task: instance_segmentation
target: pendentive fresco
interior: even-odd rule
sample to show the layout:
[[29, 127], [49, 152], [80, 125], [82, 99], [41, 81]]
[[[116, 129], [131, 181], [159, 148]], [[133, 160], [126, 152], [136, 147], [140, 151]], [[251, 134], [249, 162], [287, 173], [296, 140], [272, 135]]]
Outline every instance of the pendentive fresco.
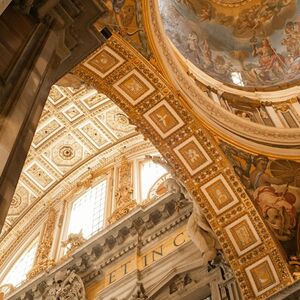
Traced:
[[283, 247], [291, 264], [296, 266], [300, 256], [300, 225], [299, 221], [300, 211], [300, 163], [295, 161], [279, 159], [271, 159], [262, 155], [253, 155], [222, 142], [221, 147], [233, 166], [236, 173], [240, 178], [253, 202], [272, 231]]

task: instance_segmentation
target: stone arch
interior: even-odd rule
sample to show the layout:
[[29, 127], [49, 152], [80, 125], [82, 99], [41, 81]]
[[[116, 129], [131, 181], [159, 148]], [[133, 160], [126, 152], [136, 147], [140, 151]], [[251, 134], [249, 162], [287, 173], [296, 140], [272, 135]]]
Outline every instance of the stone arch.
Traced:
[[[292, 278], [279, 246], [255, 208], [235, 174], [229, 163], [215, 141], [211, 133], [207, 131], [192, 109], [183, 98], [150, 63], [118, 35], [113, 34], [102, 47], [95, 51], [73, 70], [74, 74], [78, 76], [86, 83], [93, 86], [100, 92], [105, 94], [119, 106], [129, 117], [131, 121], [144, 136], [149, 139], [160, 152], [172, 168], [175, 173], [193, 197], [201, 206], [206, 217], [217, 236], [224, 252], [234, 272], [243, 294], [246, 299], [264, 299], [292, 283]], [[238, 233], [247, 232], [246, 237]]]

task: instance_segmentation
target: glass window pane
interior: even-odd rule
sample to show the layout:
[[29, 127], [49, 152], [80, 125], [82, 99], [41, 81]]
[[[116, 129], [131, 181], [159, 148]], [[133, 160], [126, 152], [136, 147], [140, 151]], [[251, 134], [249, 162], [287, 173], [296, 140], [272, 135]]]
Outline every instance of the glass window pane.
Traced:
[[3, 280], [1, 284], [1, 285], [10, 284], [11, 284], [16, 287], [20, 285], [26, 278], [27, 273], [30, 271], [33, 266], [38, 245], [38, 240], [36, 239], [25, 251], [18, 259], [14, 264]]
[[90, 189], [73, 203], [68, 231], [68, 234], [73, 233], [78, 233], [82, 230], [83, 238], [88, 238], [90, 237], [101, 229], [104, 223], [104, 205], [106, 197], [106, 181], [102, 181], [97, 185]]
[[147, 161], [142, 164], [141, 177], [141, 194], [142, 200], [143, 200], [147, 199], [148, 195], [149, 192], [151, 188], [160, 177], [167, 173], [167, 170], [160, 165], [155, 163], [151, 161]]

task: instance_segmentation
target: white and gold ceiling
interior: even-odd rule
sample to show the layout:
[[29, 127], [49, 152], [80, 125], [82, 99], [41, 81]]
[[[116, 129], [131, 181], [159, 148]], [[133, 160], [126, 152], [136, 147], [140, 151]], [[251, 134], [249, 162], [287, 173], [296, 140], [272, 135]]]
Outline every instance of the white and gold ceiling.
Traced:
[[114, 157], [135, 147], [150, 146], [144, 140], [142, 136], [137, 134], [134, 126], [130, 124], [126, 115], [109, 99], [104, 94], [99, 94], [96, 90], [82, 86], [76, 89], [54, 85], [51, 90], [37, 129], [11, 204], [2, 235], [2, 237], [27, 213], [39, 202], [52, 201], [54, 196], [66, 194], [73, 183], [77, 183], [80, 176], [94, 169], [107, 165]]

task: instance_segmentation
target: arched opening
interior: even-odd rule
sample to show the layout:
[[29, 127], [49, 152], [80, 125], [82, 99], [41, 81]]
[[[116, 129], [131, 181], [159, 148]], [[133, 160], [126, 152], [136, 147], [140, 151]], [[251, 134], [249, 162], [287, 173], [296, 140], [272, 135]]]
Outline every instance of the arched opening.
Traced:
[[[73, 71], [83, 82], [105, 94], [121, 108], [145, 138], [149, 139], [169, 164], [171, 170], [184, 185], [192, 197], [199, 205], [217, 236], [241, 287], [245, 297], [267, 297], [292, 281], [286, 262], [276, 241], [264, 223], [256, 208], [245, 192], [243, 186], [218, 146], [215, 140], [184, 99], [164, 77], [146, 60], [118, 35], [111, 35], [104, 47], [98, 49]], [[100, 132], [90, 122], [78, 126], [78, 130], [89, 140], [90, 147], [97, 149], [105, 146], [107, 133]], [[81, 172], [88, 176], [82, 176], [85, 180], [77, 185], [78, 193], [82, 193], [82, 188], [98, 177], [93, 173], [96, 169], [87, 169]], [[75, 105], [65, 108], [64, 114], [71, 122], [80, 117], [80, 110]], [[31, 164], [26, 171], [32, 177], [41, 175], [46, 169], [42, 166]], [[120, 202], [124, 199], [119, 195], [131, 196], [131, 187], [127, 180], [122, 183], [122, 188], [117, 191]], [[67, 160], [74, 159], [71, 149], [72, 144], [70, 143], [57, 151]], [[122, 172], [118, 173], [118, 181], [125, 179], [121, 174], [127, 174], [131, 167], [124, 163]], [[53, 178], [49, 176], [39, 187], [45, 190], [51, 185]], [[106, 251], [116, 243], [115, 237], [107, 236]], [[154, 212], [147, 226], [152, 226], [162, 213]], [[91, 97], [86, 105], [92, 107], [102, 100]], [[68, 171], [68, 165], [64, 162], [56, 172], [60, 174]], [[54, 119], [51, 125], [58, 130], [62, 124]], [[54, 93], [52, 100], [59, 102], [64, 99]], [[162, 251], [156, 250], [152, 253], [153, 257], [162, 256]], [[113, 221], [118, 222], [121, 218], [119, 214], [122, 210], [118, 210]], [[41, 126], [40, 131], [49, 136], [48, 128]], [[109, 213], [113, 213], [113, 209], [123, 207], [116, 202]], [[130, 202], [130, 209], [125, 213], [130, 213], [136, 204]], [[122, 114], [118, 116], [120, 122], [126, 120]], [[75, 187], [71, 185], [61, 187], [70, 190]], [[123, 237], [118, 232], [117, 241], [122, 241]], [[52, 157], [45, 150], [44, 157]], [[114, 282], [114, 272], [109, 279]], [[101, 251], [93, 248], [94, 254]], [[52, 194], [56, 198], [63, 194]], [[40, 146], [37, 140], [35, 146]], [[268, 270], [267, 274], [261, 269]], [[266, 282], [265, 275], [269, 276]]]

